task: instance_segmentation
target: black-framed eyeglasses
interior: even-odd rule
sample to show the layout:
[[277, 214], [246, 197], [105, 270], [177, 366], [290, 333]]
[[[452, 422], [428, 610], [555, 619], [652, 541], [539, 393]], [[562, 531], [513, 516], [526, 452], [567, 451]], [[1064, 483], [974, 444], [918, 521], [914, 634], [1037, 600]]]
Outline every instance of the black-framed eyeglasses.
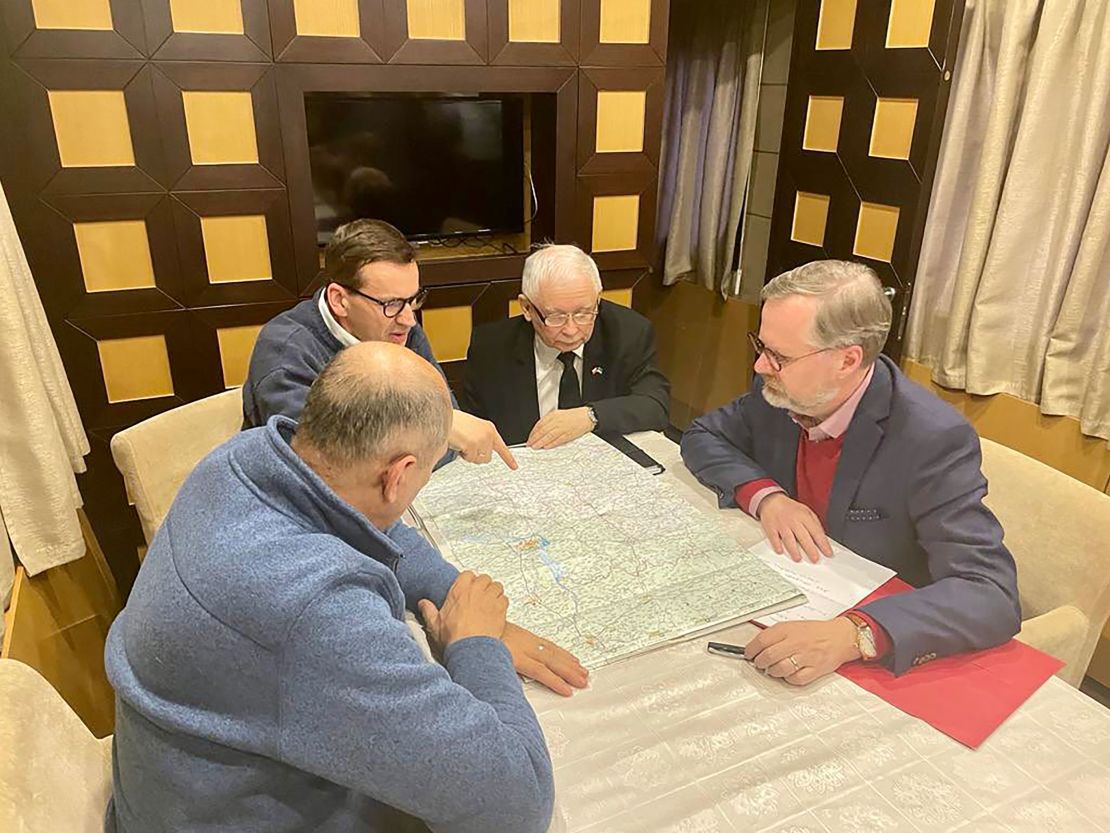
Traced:
[[774, 372], [780, 372], [788, 365], [814, 355], [825, 352], [833, 348], [823, 348], [803, 355], [791, 357], [783, 356], [765, 345], [756, 333], [748, 332], [748, 338], [756, 359], [761, 355], [765, 355]]
[[427, 299], [428, 291], [425, 287], [409, 298], [388, 299], [384, 300], [376, 298], [356, 289], [347, 288], [349, 291], [375, 303], [381, 307], [384, 315], [388, 318], [397, 318], [407, 305], [414, 311], [420, 310]]
[[599, 313], [599, 307], [600, 299], [596, 302], [593, 311], [577, 311], [573, 313], [565, 313], [559, 312], [546, 315], [531, 299], [524, 296], [535, 315], [544, 326], [555, 328], [564, 326], [569, 320], [573, 320], [576, 325], [583, 327], [591, 325]]

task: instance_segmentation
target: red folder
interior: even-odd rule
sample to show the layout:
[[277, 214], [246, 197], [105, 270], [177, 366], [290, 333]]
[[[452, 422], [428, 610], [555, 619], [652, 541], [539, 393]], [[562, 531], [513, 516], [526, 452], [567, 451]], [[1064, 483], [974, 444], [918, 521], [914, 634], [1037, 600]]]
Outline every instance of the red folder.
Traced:
[[[976, 748], [1046, 681], [1065, 664], [1061, 661], [1014, 639], [996, 648], [937, 659], [913, 668], [898, 678], [881, 664], [856, 662], [842, 666], [838, 673], [903, 711], [920, 719], [972, 749]], [[892, 578], [861, 602], [861, 606], [875, 599], [913, 590], [911, 586], [897, 578]]]

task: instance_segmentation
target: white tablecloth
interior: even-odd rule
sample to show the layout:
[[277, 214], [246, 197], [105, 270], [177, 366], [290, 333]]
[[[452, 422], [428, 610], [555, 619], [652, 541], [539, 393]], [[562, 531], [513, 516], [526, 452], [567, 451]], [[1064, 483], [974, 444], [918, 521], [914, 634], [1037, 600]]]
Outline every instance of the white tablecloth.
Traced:
[[[836, 675], [801, 690], [764, 677], [745, 662], [706, 654], [704, 637], [655, 651], [594, 671], [590, 689], [565, 699], [531, 684], [528, 695], [541, 719], [556, 769], [557, 807], [552, 830], [645, 833], [656, 831], [728, 831], [790, 833], [864, 833], [960, 830], [966, 833], [1110, 831], [1110, 711], [1054, 677], [975, 752]], [[660, 435], [636, 435], [631, 438], [667, 467], [666, 477], [706, 512], [717, 512], [714, 498], [681, 466], [676, 446]], [[727, 528], [743, 543], [752, 543], [762, 537], [757, 523], [736, 510], [724, 513]], [[719, 639], [742, 644], [756, 631], [752, 625], [722, 630]]]

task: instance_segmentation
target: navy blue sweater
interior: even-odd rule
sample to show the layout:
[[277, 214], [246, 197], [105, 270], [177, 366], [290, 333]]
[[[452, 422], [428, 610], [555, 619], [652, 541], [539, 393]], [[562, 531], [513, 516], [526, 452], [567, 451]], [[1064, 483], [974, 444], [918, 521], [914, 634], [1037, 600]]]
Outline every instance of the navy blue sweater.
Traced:
[[125, 833], [168, 831], [216, 833], [362, 833], [430, 828], [444, 833], [537, 832], [546, 830], [553, 806], [552, 770], [543, 735], [502, 642], [481, 636], [460, 640], [445, 649], [442, 667], [425, 659], [402, 618], [423, 596], [440, 605], [458, 572], [415, 532], [399, 522], [383, 533], [337, 496], [290, 448], [294, 422], [277, 416], [263, 428], [243, 432], [209, 455], [185, 482], [147, 554], [126, 607], [110, 629], [105, 666], [117, 696], [113, 798], [105, 829]]
[[[299, 420], [310, 386], [329, 361], [344, 347], [328, 329], [319, 311], [320, 290], [311, 299], [307, 299], [269, 321], [260, 331], [251, 355], [248, 374], [242, 389], [244, 418], [243, 428], [263, 426], [271, 416], [278, 414]], [[444, 374], [433, 354], [429, 340], [418, 323], [409, 333], [406, 346], [424, 358]], [[437, 467], [453, 460], [456, 452], [448, 451]], [[452, 405], [458, 406], [452, 393]]]

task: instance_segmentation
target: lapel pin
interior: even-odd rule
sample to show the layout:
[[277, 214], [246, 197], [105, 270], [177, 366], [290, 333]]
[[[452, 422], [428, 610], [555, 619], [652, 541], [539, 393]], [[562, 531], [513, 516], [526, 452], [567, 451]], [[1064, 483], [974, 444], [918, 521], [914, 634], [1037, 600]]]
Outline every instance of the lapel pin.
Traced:
[[603, 375], [603, 368], [599, 366], [596, 366], [591, 369], [591, 374], [594, 375], [599, 376]]

